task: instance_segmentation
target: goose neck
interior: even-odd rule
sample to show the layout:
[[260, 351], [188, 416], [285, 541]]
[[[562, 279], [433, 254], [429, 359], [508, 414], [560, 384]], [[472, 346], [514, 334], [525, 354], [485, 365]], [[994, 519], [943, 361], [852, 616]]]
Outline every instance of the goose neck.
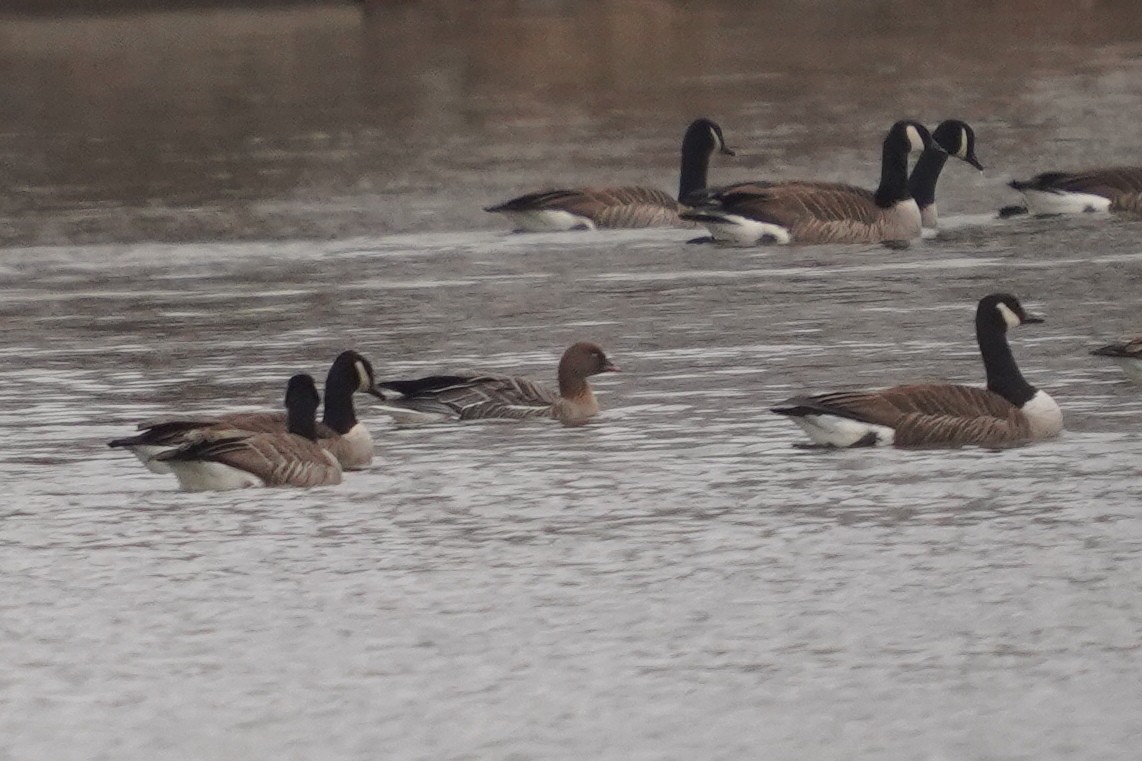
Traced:
[[322, 419], [323, 423], [339, 433], [344, 434], [357, 424], [353, 399], [356, 387], [353, 379], [346, 378], [339, 374], [331, 372], [327, 378], [325, 388], [325, 403]]
[[1000, 395], [1016, 406], [1021, 407], [1034, 396], [1037, 389], [1026, 381], [1018, 367], [1007, 340], [1005, 331], [992, 324], [977, 321], [977, 338], [987, 377], [987, 389]]
[[690, 195], [705, 189], [707, 185], [709, 163], [711, 152], [702, 140], [688, 139], [683, 142], [681, 156], [678, 201], [684, 204]]
[[907, 200], [910, 196], [908, 185], [907, 164], [909, 150], [908, 146], [898, 146], [895, 141], [890, 138], [885, 141], [882, 154], [882, 167], [880, 183], [875, 194], [875, 198], [878, 205], [885, 208], [890, 207], [900, 201]]
[[909, 178], [908, 187], [910, 195], [914, 198], [921, 209], [931, 206], [935, 201], [935, 190], [939, 176], [949, 156], [946, 152], [931, 149], [927, 149], [922, 152]]
[[310, 440], [317, 440], [317, 433], [315, 415], [316, 410], [309, 406], [294, 405], [287, 409], [287, 428], [290, 433], [301, 436]]

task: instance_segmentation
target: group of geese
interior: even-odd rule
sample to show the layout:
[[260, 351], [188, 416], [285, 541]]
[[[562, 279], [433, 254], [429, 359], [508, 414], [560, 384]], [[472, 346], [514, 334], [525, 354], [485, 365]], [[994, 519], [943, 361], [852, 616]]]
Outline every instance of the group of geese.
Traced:
[[[357, 418], [352, 396], [363, 392], [380, 400], [375, 406], [401, 424], [453, 421], [553, 418], [567, 425], [581, 425], [600, 411], [589, 377], [619, 370], [598, 345], [583, 340], [568, 347], [559, 361], [557, 390], [523, 377], [468, 372], [378, 383], [371, 363], [356, 351], [344, 351], [334, 360], [326, 378], [324, 412], [320, 423], [315, 418], [320, 399], [312, 376], [301, 373], [288, 379], [284, 412], [233, 413], [210, 418], [167, 418], [140, 422], [137, 435], [109, 441], [110, 447], [130, 450], [152, 472], [173, 474], [184, 491], [226, 490], [252, 486], [306, 487], [340, 484], [343, 471], [365, 468], [374, 458], [371, 433]], [[875, 391], [846, 391], [794, 397], [770, 409], [797, 422], [815, 447], [832, 448], [873, 446], [918, 447], [954, 447], [972, 445], [994, 448], [1019, 446], [1057, 436], [1063, 429], [1062, 411], [1050, 396], [1027, 381], [1019, 370], [1006, 337], [1011, 328], [1043, 321], [1027, 313], [1015, 295], [999, 293], [986, 296], [976, 305], [975, 330], [986, 373], [986, 387], [931, 383], [906, 385]], [[1093, 352], [1116, 356], [1114, 345]], [[1142, 358], [1133, 365], [1142, 384]]]
[[[935, 196], [937, 181], [949, 155], [983, 170], [975, 154], [975, 131], [963, 120], [945, 120], [931, 133], [918, 121], [902, 120], [893, 124], [883, 142], [880, 181], [875, 190], [843, 183], [802, 180], [763, 180], [707, 187], [709, 163], [714, 153], [733, 156], [718, 123], [701, 117], [690, 124], [683, 136], [678, 197], [674, 198], [660, 189], [639, 186], [599, 187], [548, 190], [527, 194], [485, 209], [508, 217], [518, 232], [563, 231], [580, 229], [706, 226], [713, 242], [735, 245], [903, 242], [921, 237], [924, 228], [935, 229], [938, 223]], [[1048, 171], [1025, 181], [1012, 181], [1009, 185], [1023, 194], [1026, 205], [1004, 207], [999, 216], [1030, 212], [1035, 215], [1116, 211], [1142, 213], [1142, 167], [1115, 167], [1072, 172]], [[912, 152], [921, 153], [910, 174], [907, 165]]]
[[[253, 487], [308, 487], [341, 483], [343, 472], [367, 467], [373, 460], [372, 436], [356, 416], [353, 395], [364, 392], [380, 400], [374, 406], [402, 425], [447, 421], [553, 418], [567, 425], [581, 425], [600, 411], [588, 377], [619, 370], [598, 345], [581, 340], [568, 348], [559, 361], [557, 390], [523, 377], [467, 372], [378, 383], [371, 362], [354, 350], [342, 352], [328, 370], [322, 419], [315, 420], [321, 402], [313, 376], [298, 373], [287, 381], [284, 412], [235, 413], [205, 418], [166, 418], [139, 423], [138, 434], [109, 442], [110, 447], [130, 450], [152, 472], [174, 475], [185, 492]], [[949, 155], [980, 169], [972, 127], [959, 120], [943, 121], [932, 134], [918, 121], [895, 122], [884, 141], [880, 184], [875, 191], [837, 182], [759, 181], [712, 188], [706, 186], [710, 158], [715, 152], [732, 155], [716, 122], [700, 118], [690, 125], [683, 139], [678, 198], [648, 187], [558, 189], [529, 194], [487, 209], [507, 216], [522, 231], [705, 225], [714, 241], [738, 245], [907, 241], [936, 226], [935, 185]], [[1043, 321], [1027, 313], [1015, 295], [998, 293], [984, 296], [976, 306], [975, 331], [986, 374], [986, 387], [927, 383], [870, 391], [846, 391], [794, 397], [770, 409], [797, 422], [815, 447], [921, 447], [956, 446], [1011, 447], [1056, 437], [1063, 429], [1062, 411], [1051, 397], [1025, 380], [1006, 340], [1009, 329]], [[1053, 214], [1086, 211], [1142, 211], [1142, 168], [1116, 168], [1072, 173], [1050, 172], [1011, 186], [1023, 192], [1030, 213]], [[1130, 379], [1142, 385], [1142, 341], [1141, 337], [1091, 352], [1119, 360]], [[907, 158], [915, 150], [921, 153], [910, 175]]]

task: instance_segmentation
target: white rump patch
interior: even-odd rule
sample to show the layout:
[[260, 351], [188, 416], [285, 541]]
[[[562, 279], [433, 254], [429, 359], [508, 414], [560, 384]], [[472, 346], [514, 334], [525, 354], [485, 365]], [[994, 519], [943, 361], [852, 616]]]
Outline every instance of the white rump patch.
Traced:
[[1115, 357], [1114, 359], [1123, 370], [1127, 377], [1135, 383], [1142, 385], [1142, 359], [1130, 357]]
[[894, 441], [894, 428], [866, 423], [839, 416], [822, 414], [791, 417], [816, 445], [846, 448], [867, 440], [870, 434], [875, 437], [875, 446], [891, 446]]
[[246, 471], [213, 461], [179, 461], [175, 460], [166, 462], [178, 480], [182, 491], [190, 492], [213, 491], [223, 491], [251, 487], [264, 487], [264, 483], [260, 478]]
[[413, 426], [459, 420], [459, 415], [440, 412], [426, 412], [396, 405], [374, 404], [369, 408], [389, 415], [397, 426]]
[[125, 447], [139, 459], [146, 468], [150, 471], [157, 474], [169, 474], [172, 472], [167, 462], [157, 461], [152, 458], [163, 452], [169, 451], [174, 447], [168, 446], [140, 445]]
[[549, 209], [547, 210], [515, 211], [503, 211], [499, 212], [509, 219], [513, 225], [515, 230], [523, 232], [557, 232], [583, 229], [588, 230], [597, 230], [595, 223], [591, 219], [562, 210]]
[[1021, 319], [1005, 304], [1000, 301], [997, 305], [997, 309], [1003, 318], [1009, 330], [1022, 324]]
[[1099, 195], [1084, 193], [1026, 189], [1022, 191], [1029, 211], [1034, 215], [1052, 215], [1108, 212], [1111, 204], [1110, 199]]
[[716, 214], [718, 220], [707, 220], [701, 221], [716, 241], [723, 244], [738, 246], [775, 245], [788, 245], [793, 239], [788, 229], [776, 224], [754, 220], [737, 214]]

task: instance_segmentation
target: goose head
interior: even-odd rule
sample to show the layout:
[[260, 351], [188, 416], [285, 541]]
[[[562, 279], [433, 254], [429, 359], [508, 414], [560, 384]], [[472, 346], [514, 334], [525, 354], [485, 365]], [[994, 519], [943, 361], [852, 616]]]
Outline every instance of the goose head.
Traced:
[[287, 427], [290, 432], [312, 440], [316, 439], [315, 417], [317, 409], [320, 403], [320, 399], [313, 377], [307, 374], [298, 374], [291, 377], [288, 382], [284, 401], [287, 412]]
[[708, 118], [700, 118], [693, 121], [689, 126], [683, 140], [683, 152], [691, 152], [702, 155], [709, 156], [716, 152], [733, 157], [736, 153], [726, 145], [722, 131], [718, 124]]
[[913, 120], [902, 120], [896, 122], [890, 130], [885, 140], [885, 148], [905, 155], [913, 151], [918, 152], [931, 148], [942, 151], [943, 147], [933, 141], [931, 134], [923, 124]]
[[618, 372], [618, 367], [613, 364], [599, 346], [591, 342], [582, 341], [574, 344], [567, 349], [562, 356], [558, 368], [559, 394], [565, 398], [573, 398], [590, 393], [586, 380], [590, 376], [606, 372]]
[[979, 170], [985, 169], [975, 156], [975, 138], [973, 129], [965, 122], [955, 119], [942, 121], [931, 135], [937, 144], [950, 155], [962, 160]]
[[977, 310], [977, 325], [981, 327], [985, 326], [1001, 333], [1024, 324], [1031, 324], [1045, 322], [1041, 317], [1029, 315], [1015, 296], [1006, 293], [990, 294], [980, 300]]
[[338, 355], [331, 367], [326, 380], [327, 392], [330, 385], [336, 386], [343, 384], [356, 392], [367, 393], [382, 400], [386, 399], [383, 393], [378, 387], [373, 367], [365, 357], [353, 350], [347, 350]]

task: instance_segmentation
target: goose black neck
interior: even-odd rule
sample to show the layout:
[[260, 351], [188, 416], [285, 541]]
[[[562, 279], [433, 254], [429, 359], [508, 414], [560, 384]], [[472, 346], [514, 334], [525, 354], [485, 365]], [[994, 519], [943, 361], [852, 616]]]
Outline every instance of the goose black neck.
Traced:
[[359, 383], [354, 370], [349, 376], [339, 368], [331, 368], [327, 377], [325, 387], [325, 402], [322, 420], [324, 424], [328, 426], [340, 434], [344, 435], [358, 423], [352, 398]]
[[695, 139], [691, 138], [684, 141], [682, 146], [678, 200], [684, 204], [691, 194], [705, 189], [707, 185], [709, 163], [711, 152], [704, 139]]
[[935, 190], [939, 176], [948, 157], [947, 153], [939, 150], [927, 149], [922, 152], [908, 180], [908, 186], [910, 194], [922, 209], [931, 206], [935, 201]]
[[287, 428], [290, 433], [312, 440], [317, 440], [317, 433], [315, 417], [316, 411], [316, 406], [309, 403], [294, 403], [287, 408]]
[[909, 148], [898, 146], [896, 140], [890, 138], [885, 141], [882, 154], [882, 170], [880, 182], [875, 194], [876, 203], [883, 208], [891, 207], [898, 202], [910, 198], [908, 185], [907, 164]]
[[987, 389], [1000, 395], [1016, 406], [1021, 407], [1035, 395], [1037, 389], [1026, 381], [1018, 367], [1007, 340], [1005, 331], [992, 323], [977, 319], [976, 333], [987, 377]]

